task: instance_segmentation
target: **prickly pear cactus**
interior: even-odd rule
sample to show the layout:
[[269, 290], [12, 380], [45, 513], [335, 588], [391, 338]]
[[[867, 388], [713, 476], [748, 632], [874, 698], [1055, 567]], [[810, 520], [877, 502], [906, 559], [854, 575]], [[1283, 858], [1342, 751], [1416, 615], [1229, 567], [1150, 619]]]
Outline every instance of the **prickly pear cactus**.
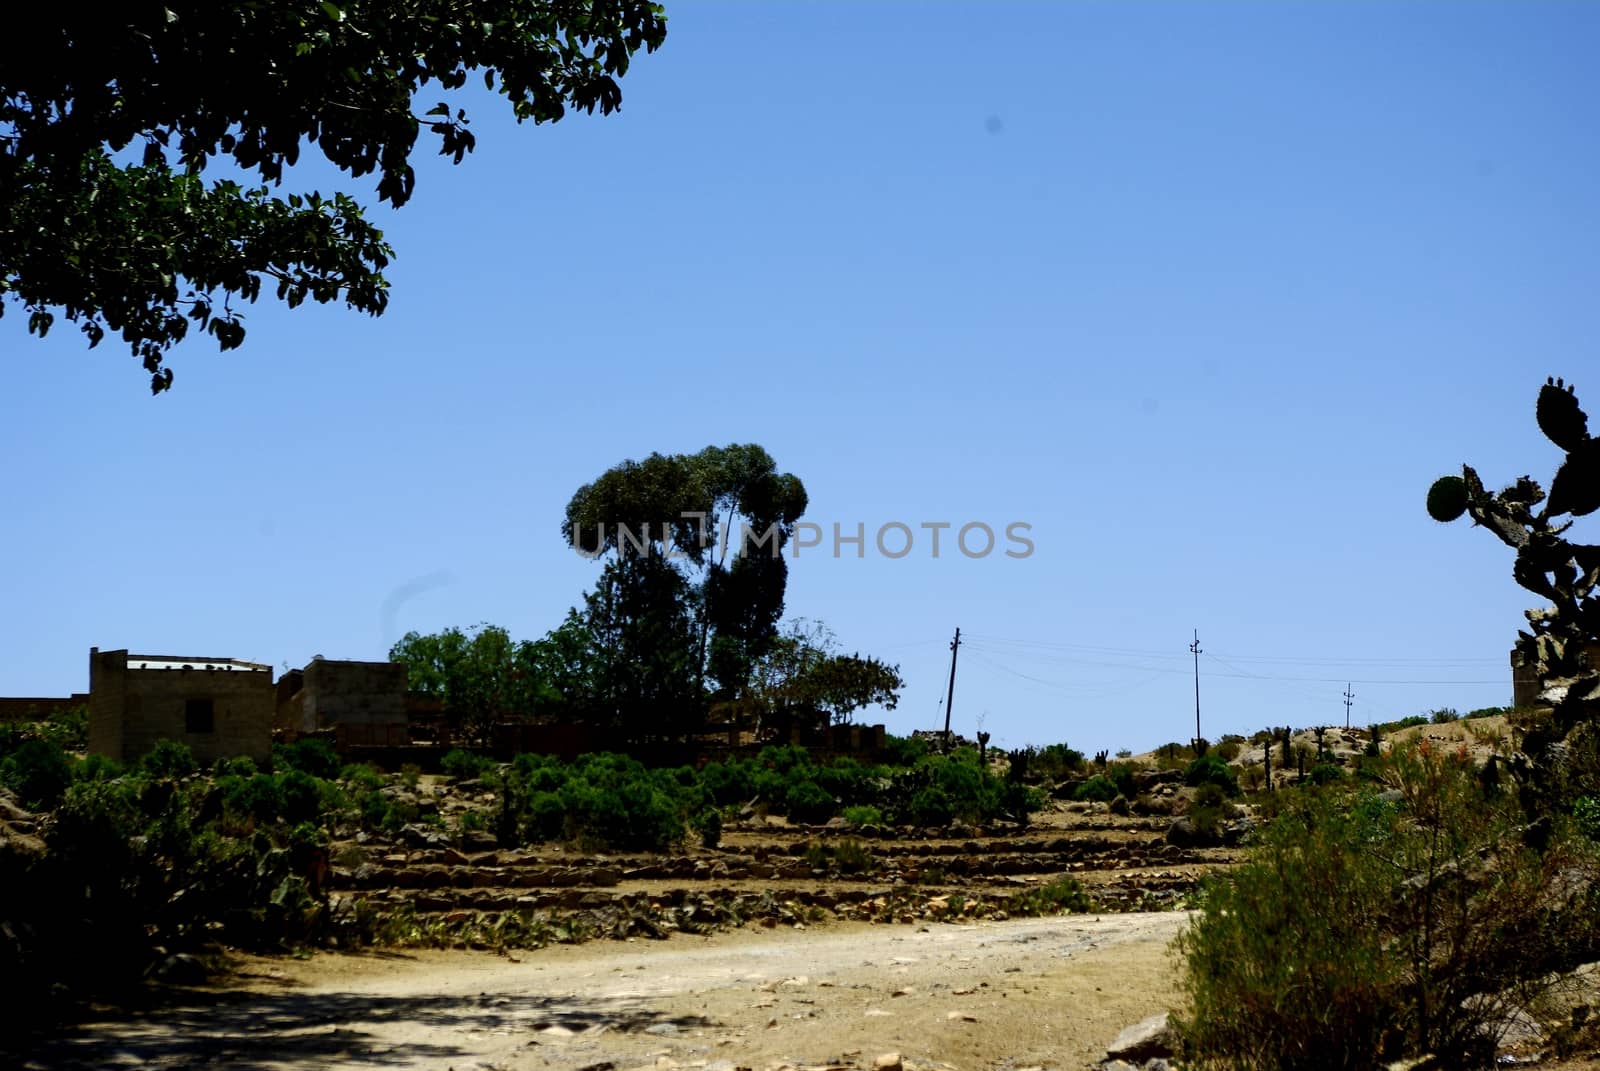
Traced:
[[1486, 491], [1476, 471], [1464, 464], [1461, 476], [1445, 476], [1431, 485], [1426, 502], [1430, 517], [1448, 523], [1465, 514], [1516, 551], [1512, 574], [1519, 585], [1549, 601], [1551, 605], [1526, 611], [1530, 629], [1519, 633], [1513, 658], [1531, 671], [1541, 685], [1540, 700], [1554, 711], [1549, 742], [1559, 739], [1577, 723], [1600, 719], [1600, 668], [1592, 664], [1584, 648], [1600, 638], [1600, 546], [1575, 543], [1565, 537], [1575, 518], [1600, 510], [1600, 439], [1593, 438], [1573, 386], [1553, 377], [1540, 389], [1535, 415], [1542, 432], [1566, 454], [1552, 481], [1548, 498], [1540, 485], [1525, 475], [1494, 495]]

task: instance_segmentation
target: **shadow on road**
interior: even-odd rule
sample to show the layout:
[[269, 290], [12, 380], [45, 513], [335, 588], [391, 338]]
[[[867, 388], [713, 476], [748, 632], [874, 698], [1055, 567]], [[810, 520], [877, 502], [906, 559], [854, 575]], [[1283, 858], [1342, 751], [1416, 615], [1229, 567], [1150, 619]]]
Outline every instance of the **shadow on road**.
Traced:
[[[346, 993], [196, 991], [158, 1011], [130, 1013], [126, 1018], [84, 1023], [35, 1040], [25, 1052], [0, 1053], [0, 1063], [33, 1071], [46, 1071], [130, 1067], [164, 1069], [215, 1067], [253, 1071], [279, 1071], [287, 1066], [321, 1067], [331, 1064], [378, 1068], [407, 1065], [429, 1058], [465, 1058], [479, 1050], [474, 1038], [504, 1042], [524, 1034], [528, 1042], [602, 1032], [672, 1031], [712, 1025], [700, 1017], [671, 1017], [652, 1010], [638, 1000], [510, 995], [392, 996]], [[404, 1040], [410, 1026], [461, 1033], [459, 1044]]]

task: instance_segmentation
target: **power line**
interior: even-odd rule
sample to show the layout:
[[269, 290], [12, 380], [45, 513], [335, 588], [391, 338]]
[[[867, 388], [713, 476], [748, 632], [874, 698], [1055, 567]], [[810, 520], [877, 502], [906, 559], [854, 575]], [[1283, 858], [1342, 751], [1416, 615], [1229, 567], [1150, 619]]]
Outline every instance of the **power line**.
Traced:
[[[1234, 654], [1224, 652], [1232, 661], [1314, 665], [1435, 666], [1504, 664], [1506, 660], [1498, 657], [1405, 658], [1389, 656], [1353, 656], [1343, 657]], [[968, 639], [985, 643], [1064, 651], [1074, 651], [1169, 661], [1181, 660], [1181, 655], [1166, 651], [999, 637], [985, 634], [969, 634]]]
[[[1382, 685], [1492, 685], [1503, 686], [1508, 682], [1504, 679], [1470, 680], [1388, 678], [1349, 678], [1342, 680], [1336, 677], [1307, 676], [1253, 673], [1234, 667], [1235, 672], [1212, 674], [1218, 677], [1280, 682], [1365, 684]], [[1037, 661], [1059, 664], [1082, 665], [1157, 673], [1190, 675], [1184, 671], [1189, 667], [1173, 666], [1155, 666], [1149, 664], [1037, 656], [1015, 651], [996, 651], [981, 643], [969, 643], [969, 637], [963, 636], [963, 646], [975, 651], [982, 650], [1008, 657], [1030, 657]]]

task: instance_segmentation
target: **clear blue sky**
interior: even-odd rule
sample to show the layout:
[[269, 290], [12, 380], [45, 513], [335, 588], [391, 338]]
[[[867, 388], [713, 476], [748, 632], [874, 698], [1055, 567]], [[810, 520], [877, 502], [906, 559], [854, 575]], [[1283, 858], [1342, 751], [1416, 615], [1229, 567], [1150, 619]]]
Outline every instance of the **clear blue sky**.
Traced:
[[[372, 211], [398, 249], [390, 311], [376, 321], [338, 308], [249, 307], [245, 348], [221, 356], [203, 342], [174, 351], [175, 390], [151, 399], [137, 361], [109, 342], [91, 354], [68, 327], [38, 342], [14, 307], [0, 324], [5, 576], [0, 582], [0, 696], [84, 690], [89, 646], [302, 664], [312, 656], [379, 659], [402, 632], [494, 621], [524, 638], [554, 627], [599, 571], [562, 544], [557, 525], [572, 491], [621, 459], [753, 440], [804, 481], [827, 543], [791, 562], [788, 613], [828, 622], [846, 647], [898, 662], [908, 683], [890, 730], [939, 725], [953, 629], [964, 630], [953, 726], [970, 735], [980, 714], [998, 743], [1141, 749], [1193, 734], [1191, 631], [1198, 626], [1204, 733], [1342, 722], [1348, 680], [1357, 725], [1448, 705], [1463, 710], [1510, 701], [1506, 654], [1532, 597], [1513, 585], [1507, 548], [1463, 523], [1438, 527], [1422, 511], [1427, 484], [1468, 460], [1495, 486], [1526, 472], [1547, 481], [1559, 455], [1532, 423], [1534, 394], [1548, 373], [1569, 377], [1600, 422], [1600, 250], [1594, 239], [1600, 206], [1600, 7], [1582, 4], [672, 3], [668, 42], [626, 76], [621, 114], [518, 128], [493, 101], [469, 97], [480, 149], [459, 168], [426, 157], [412, 203]], [[893, 521], [1032, 525], [1030, 558], [930, 556], [924, 530], [904, 559], [880, 556], [871, 533]], [[832, 524], [869, 533], [865, 558], [831, 556]], [[302, 187], [335, 188], [328, 172], [302, 168]]]

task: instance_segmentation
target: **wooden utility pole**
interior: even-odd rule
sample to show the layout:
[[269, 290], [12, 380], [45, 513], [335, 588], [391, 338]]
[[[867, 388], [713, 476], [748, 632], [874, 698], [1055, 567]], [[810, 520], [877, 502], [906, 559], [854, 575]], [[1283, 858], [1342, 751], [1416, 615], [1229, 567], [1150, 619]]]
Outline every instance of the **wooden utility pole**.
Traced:
[[1350, 710], [1354, 695], [1351, 689], [1351, 685], [1347, 682], [1347, 688], [1344, 694], [1344, 703], [1346, 710], [1346, 729], [1350, 729]]
[[1200, 724], [1200, 694], [1198, 676], [1198, 654], [1202, 652], [1198, 638], [1197, 628], [1194, 633], [1194, 641], [1189, 648], [1194, 656], [1195, 711], [1196, 721], [1195, 745], [1197, 748], [1202, 738]]
[[961, 641], [959, 628], [957, 628], [953, 639], [950, 644], [950, 648], [952, 655], [947, 695], [945, 705], [944, 744], [946, 753], [950, 752], [951, 736], [950, 726], [951, 718], [951, 708], [953, 704], [953, 695], [958, 651]]

